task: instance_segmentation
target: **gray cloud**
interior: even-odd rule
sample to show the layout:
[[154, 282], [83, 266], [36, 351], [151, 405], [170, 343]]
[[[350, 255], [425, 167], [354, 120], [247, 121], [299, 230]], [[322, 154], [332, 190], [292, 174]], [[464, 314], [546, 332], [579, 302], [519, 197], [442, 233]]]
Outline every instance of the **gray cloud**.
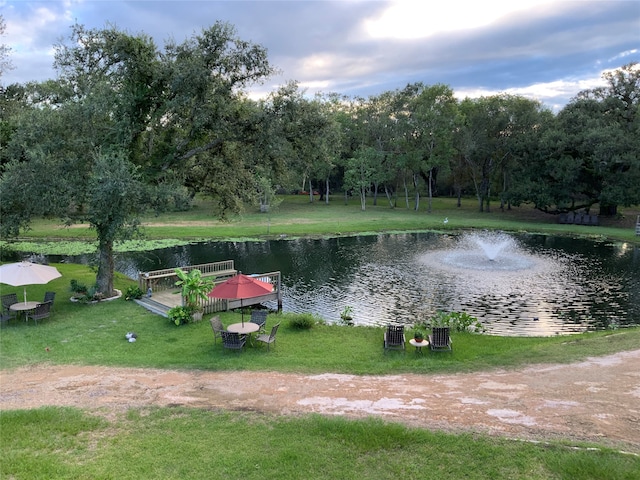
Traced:
[[147, 33], [161, 46], [170, 38], [180, 41], [220, 20], [234, 24], [241, 38], [261, 44], [268, 49], [270, 61], [283, 72], [255, 91], [272, 90], [287, 80], [297, 80], [312, 93], [318, 91], [367, 96], [402, 87], [411, 82], [447, 83], [458, 93], [473, 95], [507, 91], [537, 98], [552, 106], [562, 105], [580, 90], [598, 80], [603, 70], [618, 67], [631, 61], [640, 61], [640, 2], [625, 0], [595, 1], [556, 1], [506, 15], [485, 26], [461, 30], [439, 32], [417, 39], [373, 38], [364, 34], [363, 21], [379, 17], [391, 3], [380, 1], [99, 1], [0, 1], [7, 26], [6, 42], [13, 47], [12, 60], [16, 68], [0, 78], [3, 84], [50, 78], [54, 76], [51, 53], [53, 44], [69, 32], [69, 27], [76, 21], [88, 27], [102, 28], [109, 23], [131, 33]]

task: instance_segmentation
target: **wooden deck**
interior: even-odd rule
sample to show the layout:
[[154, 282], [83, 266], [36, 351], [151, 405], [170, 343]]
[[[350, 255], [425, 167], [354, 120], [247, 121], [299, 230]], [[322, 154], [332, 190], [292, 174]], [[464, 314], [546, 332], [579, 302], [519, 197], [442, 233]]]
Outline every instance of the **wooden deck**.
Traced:
[[[151, 297], [145, 296], [138, 303], [152, 311], [166, 316], [166, 312], [171, 308], [182, 305], [183, 301], [179, 289], [174, 286], [178, 278], [175, 274], [175, 269], [164, 269], [150, 272], [139, 272], [139, 286], [145, 292], [151, 291]], [[211, 298], [201, 303], [205, 313], [212, 313], [220, 311], [226, 311], [273, 301], [277, 302], [278, 310], [282, 310], [281, 271], [251, 275], [273, 285], [273, 292], [262, 296], [242, 300], [238, 299], [228, 300]], [[215, 277], [215, 284], [221, 283], [237, 274], [233, 264], [233, 260], [194, 266], [180, 267], [184, 272], [197, 268], [202, 272], [204, 276]]]

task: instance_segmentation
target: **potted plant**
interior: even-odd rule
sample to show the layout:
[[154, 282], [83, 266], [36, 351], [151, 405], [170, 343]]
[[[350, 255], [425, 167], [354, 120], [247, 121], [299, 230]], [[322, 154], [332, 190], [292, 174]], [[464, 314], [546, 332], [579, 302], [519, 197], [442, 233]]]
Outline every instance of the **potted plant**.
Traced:
[[189, 309], [192, 313], [193, 320], [198, 321], [202, 319], [203, 308], [200, 302], [208, 299], [207, 294], [214, 288], [214, 280], [203, 277], [200, 269], [191, 269], [188, 273], [178, 268], [175, 272], [179, 279], [174, 285], [181, 287], [181, 293], [185, 307]]
[[421, 343], [424, 339], [424, 334], [422, 330], [415, 330], [414, 333], [414, 340], [417, 342]]
[[345, 306], [341, 314], [340, 315], [342, 322], [347, 325], [353, 325], [353, 320], [352, 316], [353, 308], [350, 306]]

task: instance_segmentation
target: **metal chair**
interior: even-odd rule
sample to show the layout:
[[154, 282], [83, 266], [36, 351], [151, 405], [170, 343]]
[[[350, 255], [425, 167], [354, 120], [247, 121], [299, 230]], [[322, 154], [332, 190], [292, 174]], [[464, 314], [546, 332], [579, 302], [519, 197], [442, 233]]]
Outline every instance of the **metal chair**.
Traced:
[[238, 351], [242, 351], [246, 343], [246, 337], [235, 332], [231, 332], [224, 330], [226, 331], [221, 331], [221, 336], [224, 347], [230, 349]]
[[43, 303], [50, 302], [51, 302], [51, 308], [53, 311], [54, 302], [56, 294], [56, 292], [47, 291], [44, 296]]
[[37, 320], [42, 320], [50, 317], [51, 306], [52, 304], [51, 302], [39, 303], [34, 310], [28, 311], [26, 313], [26, 321], [28, 322], [29, 319], [32, 319], [37, 326]]
[[210, 323], [213, 331], [214, 339], [214, 344], [217, 343], [217, 338], [222, 338], [222, 332], [225, 330], [219, 316], [215, 316], [210, 319]]
[[261, 342], [266, 343], [268, 352], [271, 342], [275, 345], [276, 339], [277, 330], [278, 330], [280, 323], [279, 323], [272, 327], [270, 335], [264, 334], [256, 336], [256, 340]]
[[10, 319], [13, 318], [11, 315], [1, 312], [0, 313], [0, 327], [1, 327], [7, 324]]
[[384, 335], [383, 343], [385, 355], [388, 350], [405, 350], [405, 346], [406, 342], [404, 331], [404, 325], [388, 325]]
[[1, 296], [2, 310], [7, 315], [12, 318], [16, 316], [16, 312], [11, 310], [10, 311], [10, 306], [18, 302], [17, 295], [16, 293], [6, 294]]
[[252, 310], [250, 322], [254, 323], [259, 325], [259, 333], [266, 333], [266, 328], [265, 330], [267, 320], [268, 310]]

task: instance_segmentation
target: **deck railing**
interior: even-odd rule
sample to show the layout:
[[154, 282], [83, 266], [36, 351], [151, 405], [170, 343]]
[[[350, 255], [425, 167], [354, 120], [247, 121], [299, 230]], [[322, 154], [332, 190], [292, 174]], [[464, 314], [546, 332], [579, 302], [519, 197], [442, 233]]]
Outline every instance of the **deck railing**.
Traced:
[[[270, 284], [274, 287], [272, 292], [261, 296], [242, 300], [228, 300], [211, 298], [201, 303], [205, 313], [210, 313], [238, 308], [275, 300], [277, 301], [279, 311], [282, 307], [281, 272], [274, 272], [252, 275], [259, 280]], [[225, 279], [220, 279], [216, 284], [221, 283]]]
[[[138, 276], [139, 288], [145, 292], [150, 288], [154, 292], [175, 288], [175, 282], [179, 280], [173, 267], [169, 269], [164, 269], [147, 272], [139, 272]], [[196, 269], [200, 270], [203, 276], [208, 277], [214, 276], [219, 279], [223, 280], [236, 274], [233, 260], [228, 260], [224, 261], [197, 265], [178, 267], [187, 273], [192, 270]]]

